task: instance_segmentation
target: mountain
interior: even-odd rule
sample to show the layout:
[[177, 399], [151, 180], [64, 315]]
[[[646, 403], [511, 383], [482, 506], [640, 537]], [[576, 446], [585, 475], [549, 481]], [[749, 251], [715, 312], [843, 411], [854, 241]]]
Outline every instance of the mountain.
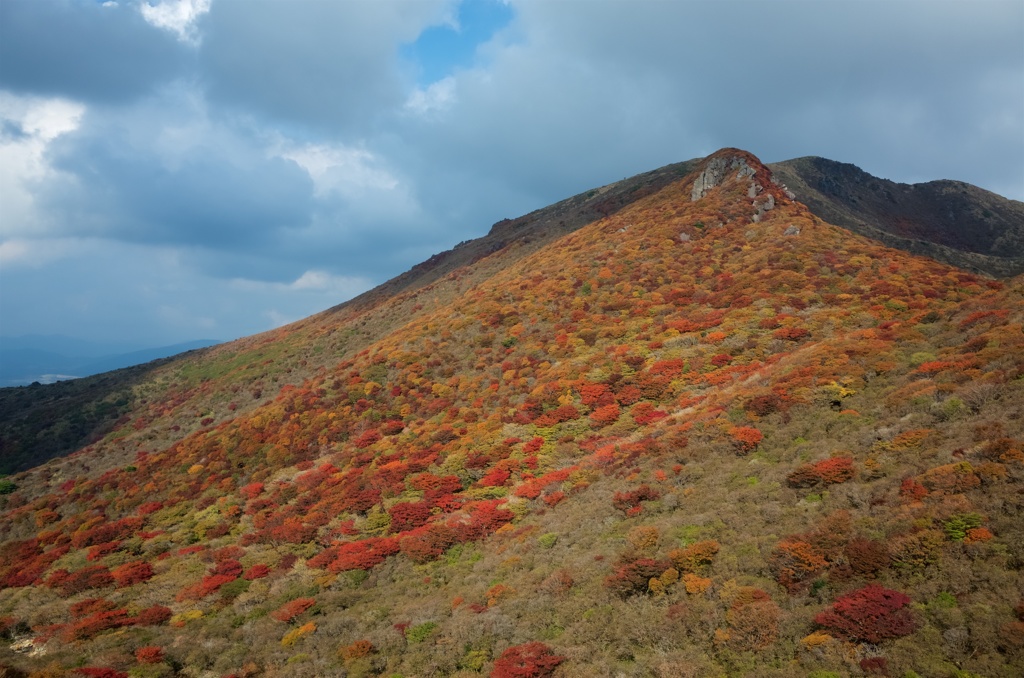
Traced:
[[83, 377], [141, 364], [200, 348], [211, 346], [221, 342], [213, 340], [198, 340], [153, 348], [119, 347], [115, 345], [79, 340], [69, 337], [28, 335], [30, 336], [0, 338], [0, 386], [22, 386], [37, 382], [48, 384], [63, 380]]
[[[657, 676], [1021, 675], [1024, 670], [1024, 279], [995, 280], [895, 249], [827, 222], [799, 200], [801, 187], [744, 151], [724, 149], [710, 157], [595, 190], [495, 228], [362, 297], [287, 327], [129, 372], [72, 381], [116, 410], [77, 451], [0, 481], [0, 628], [11, 644], [0, 648], [0, 664], [50, 675]], [[22, 393], [58, 393], [58, 385], [7, 390], [5, 403], [36, 411]], [[2, 440], [22, 446], [39, 424], [24, 424]]]
[[963, 182], [944, 180], [908, 185], [874, 177], [853, 165], [815, 157], [806, 157], [770, 165], [775, 176], [820, 218], [834, 224], [840, 225], [894, 247], [933, 258], [966, 269], [998, 277], [1016, 276], [1024, 272], [1024, 203], [1008, 199]]

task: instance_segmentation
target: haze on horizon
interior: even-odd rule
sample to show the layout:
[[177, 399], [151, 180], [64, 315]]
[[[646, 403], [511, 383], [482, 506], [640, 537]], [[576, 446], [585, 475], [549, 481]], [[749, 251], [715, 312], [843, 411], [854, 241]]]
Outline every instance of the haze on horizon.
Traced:
[[306, 2], [7, 0], [0, 4], [0, 335], [55, 334], [156, 346], [201, 338], [227, 339], [263, 331], [335, 305], [460, 241], [483, 235], [494, 221], [514, 217], [583, 190], [731, 145], [751, 151], [767, 163], [812, 154], [855, 164], [875, 175], [906, 183], [944, 178], [966, 181], [1013, 199], [1024, 200], [1024, 7], [1021, 2], [717, 2], [539, 2], [528, 0], [441, 0], [326, 3]]

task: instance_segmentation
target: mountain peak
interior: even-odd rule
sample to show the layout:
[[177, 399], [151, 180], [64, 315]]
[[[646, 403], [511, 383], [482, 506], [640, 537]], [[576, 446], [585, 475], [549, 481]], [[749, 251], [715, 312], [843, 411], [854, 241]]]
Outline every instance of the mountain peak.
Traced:
[[742, 182], [746, 184], [747, 197], [751, 199], [755, 210], [752, 220], [757, 223], [766, 211], [774, 209], [777, 201], [793, 199], [792, 195], [785, 186], [777, 184], [773, 179], [771, 170], [766, 166], [753, 154], [739, 149], [726, 147], [710, 155], [702, 161], [692, 185], [690, 199], [695, 202], [706, 197], [711, 190], [721, 185], [733, 182]]

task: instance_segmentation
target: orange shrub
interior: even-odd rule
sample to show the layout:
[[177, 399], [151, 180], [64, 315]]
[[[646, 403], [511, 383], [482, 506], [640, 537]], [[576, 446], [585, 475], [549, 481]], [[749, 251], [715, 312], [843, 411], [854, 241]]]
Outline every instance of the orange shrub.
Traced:
[[368, 656], [376, 651], [374, 645], [368, 640], [363, 639], [356, 641], [349, 645], [343, 647], [338, 651], [342, 659], [347, 660], [357, 659]]
[[719, 542], [712, 540], [704, 540], [690, 545], [681, 549], [675, 549], [669, 552], [668, 556], [677, 570], [686, 573], [695, 573], [703, 571], [711, 565], [720, 548]]

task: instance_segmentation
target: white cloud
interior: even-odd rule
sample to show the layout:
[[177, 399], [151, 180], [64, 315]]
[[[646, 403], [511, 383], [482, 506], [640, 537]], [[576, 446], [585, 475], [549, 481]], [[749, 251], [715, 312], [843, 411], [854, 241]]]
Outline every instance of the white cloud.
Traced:
[[20, 96], [0, 90], [0, 209], [3, 215], [0, 219], [0, 237], [39, 235], [46, 218], [36, 212], [32, 188], [54, 172], [45, 158], [49, 144], [62, 135], [77, 129], [85, 112], [84, 105], [63, 99]]
[[427, 115], [440, 113], [450, 108], [454, 105], [456, 97], [456, 78], [448, 76], [424, 88], [416, 88], [407, 100], [404, 106], [407, 110], [419, 115]]
[[196, 27], [196, 21], [210, 10], [211, 0], [164, 0], [154, 5], [144, 2], [140, 4], [139, 8], [142, 15], [149, 24], [175, 33], [180, 41], [191, 44], [197, 44], [199, 39]]
[[229, 284], [231, 288], [241, 291], [251, 292], [302, 293], [314, 292], [320, 294], [330, 295], [334, 298], [347, 299], [369, 288], [371, 284], [369, 280], [356, 276], [346, 276], [334, 275], [322, 270], [307, 270], [294, 280], [290, 282], [277, 282], [240, 278], [233, 278]]
[[293, 161], [305, 170], [313, 181], [316, 195], [322, 197], [335, 193], [350, 198], [357, 197], [369, 189], [395, 190], [399, 185], [398, 180], [382, 166], [379, 157], [364, 148], [353, 148], [338, 144], [327, 143], [296, 145], [285, 142], [273, 153]]

